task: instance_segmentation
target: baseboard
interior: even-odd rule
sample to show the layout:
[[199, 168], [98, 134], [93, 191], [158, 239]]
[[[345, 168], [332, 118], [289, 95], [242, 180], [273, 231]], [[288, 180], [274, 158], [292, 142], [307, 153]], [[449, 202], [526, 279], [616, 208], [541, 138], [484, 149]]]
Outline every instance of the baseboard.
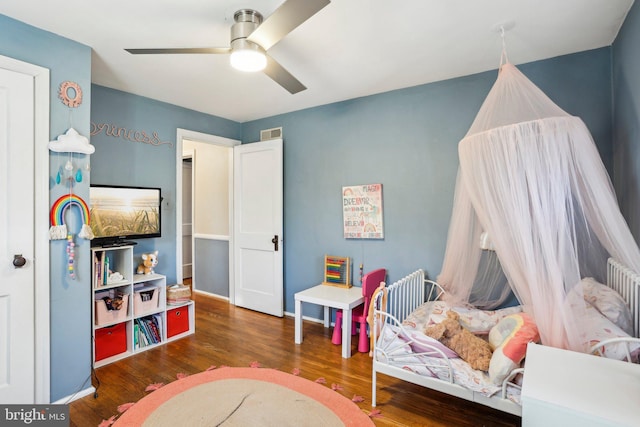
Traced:
[[[321, 319], [304, 316], [303, 315], [303, 320], [304, 320], [316, 323], [324, 324], [324, 320]], [[295, 317], [295, 314], [290, 312], [284, 312], [284, 315], [290, 317]], [[330, 326], [334, 326], [334, 322], [330, 322]]]
[[51, 403], [53, 404], [67, 404], [71, 402], [84, 397], [90, 395], [94, 394], [96, 390], [95, 387], [92, 386], [88, 388], [77, 392], [72, 395], [67, 396], [54, 402]]
[[214, 298], [222, 300], [229, 301], [230, 299], [229, 297], [220, 295], [213, 293], [200, 290], [196, 289], [194, 289], [193, 292], [198, 294]]

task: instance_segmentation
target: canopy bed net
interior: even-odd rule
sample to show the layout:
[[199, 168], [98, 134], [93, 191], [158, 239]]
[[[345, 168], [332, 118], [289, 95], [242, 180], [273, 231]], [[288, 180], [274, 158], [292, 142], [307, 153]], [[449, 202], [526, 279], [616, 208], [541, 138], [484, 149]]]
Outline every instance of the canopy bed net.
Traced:
[[603, 282], [606, 272], [607, 257], [613, 257], [640, 273], [640, 252], [619, 209], [610, 180], [590, 133], [582, 120], [562, 110], [512, 64], [506, 63], [501, 67], [498, 77], [467, 134], [459, 143], [459, 165], [453, 209], [443, 267], [437, 281], [445, 288], [450, 303], [469, 303], [480, 308], [491, 309], [504, 304], [512, 292], [537, 324], [543, 344], [578, 351], [587, 351], [581, 336], [592, 327], [584, 318], [585, 307], [581, 279], [589, 276]]

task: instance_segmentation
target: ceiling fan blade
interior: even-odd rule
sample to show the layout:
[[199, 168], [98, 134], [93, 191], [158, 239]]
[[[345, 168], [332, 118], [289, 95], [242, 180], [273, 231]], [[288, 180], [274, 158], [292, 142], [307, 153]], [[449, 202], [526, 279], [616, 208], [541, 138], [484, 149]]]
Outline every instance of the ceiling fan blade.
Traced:
[[295, 94], [306, 89], [307, 88], [283, 67], [271, 57], [267, 55], [267, 64], [263, 72], [273, 80], [292, 94]]
[[267, 50], [277, 43], [285, 36], [330, 3], [330, 0], [287, 0], [254, 31], [249, 35], [248, 40], [259, 45], [264, 49]]
[[231, 52], [231, 47], [223, 48], [219, 48], [213, 47], [211, 48], [161, 48], [139, 49], [124, 49], [128, 52], [132, 54], [227, 54]]

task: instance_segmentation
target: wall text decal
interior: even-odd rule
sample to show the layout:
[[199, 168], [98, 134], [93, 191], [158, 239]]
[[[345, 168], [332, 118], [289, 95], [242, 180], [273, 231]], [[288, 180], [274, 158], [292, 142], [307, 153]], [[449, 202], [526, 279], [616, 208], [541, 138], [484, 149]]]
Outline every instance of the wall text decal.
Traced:
[[90, 135], [93, 136], [103, 133], [104, 135], [119, 138], [133, 142], [137, 142], [157, 146], [168, 144], [171, 147], [173, 147], [173, 143], [169, 141], [162, 141], [155, 130], [150, 135], [144, 131], [139, 131], [118, 126], [114, 124], [98, 123], [91, 122], [91, 128]]

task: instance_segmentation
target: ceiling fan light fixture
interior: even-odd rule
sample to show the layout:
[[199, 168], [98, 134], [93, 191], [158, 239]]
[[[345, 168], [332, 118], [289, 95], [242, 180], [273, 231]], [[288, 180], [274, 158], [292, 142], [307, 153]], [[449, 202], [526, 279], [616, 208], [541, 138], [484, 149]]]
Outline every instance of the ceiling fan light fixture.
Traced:
[[266, 52], [288, 34], [329, 4], [331, 0], [285, 0], [265, 21], [261, 13], [251, 9], [240, 9], [234, 13], [234, 22], [230, 28], [230, 45], [226, 47], [162, 48], [124, 49], [132, 54], [230, 54], [230, 64], [233, 68], [241, 71], [250, 72], [264, 71], [266, 75], [290, 93], [295, 94], [306, 89], [302, 83], [270, 56]]
[[253, 72], [261, 71], [266, 67], [267, 61], [265, 54], [259, 50], [247, 49], [240, 49], [236, 50], [234, 49], [230, 56], [230, 63], [232, 67], [240, 71]]

